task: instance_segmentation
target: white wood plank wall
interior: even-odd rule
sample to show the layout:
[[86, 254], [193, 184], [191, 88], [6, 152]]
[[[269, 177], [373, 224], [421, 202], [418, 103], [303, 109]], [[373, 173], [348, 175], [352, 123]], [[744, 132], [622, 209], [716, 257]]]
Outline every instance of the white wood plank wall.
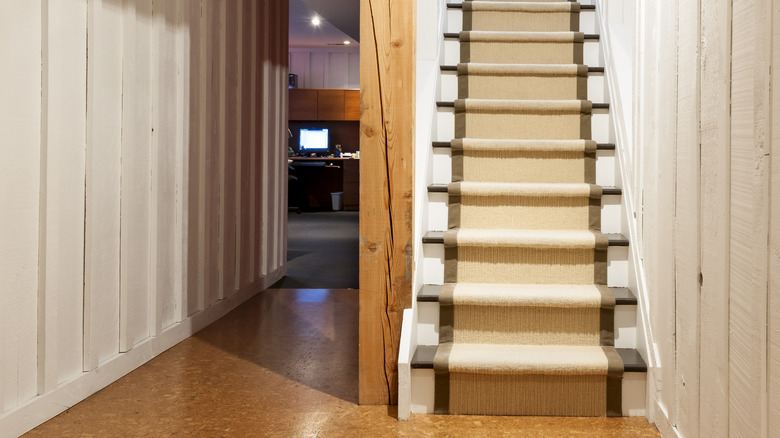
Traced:
[[215, 320], [285, 274], [286, 245], [287, 1], [211, 0], [0, 0], [0, 58], [9, 68], [0, 69], [0, 363], [0, 437], [17, 436], [95, 392]]
[[[624, 193], [633, 194], [639, 208], [626, 215], [635, 253], [642, 318], [648, 319], [646, 354], [650, 364], [648, 412], [663, 436], [708, 437], [779, 437], [780, 419], [780, 230], [780, 129], [780, 0], [662, 0], [640, 4], [632, 16], [621, 15], [617, 3], [597, 1], [608, 55], [607, 72], [622, 72], [628, 64], [631, 72], [618, 78], [607, 76], [614, 101], [634, 101], [633, 115], [614, 124], [628, 130], [617, 138], [632, 140], [618, 146]], [[611, 42], [613, 28], [620, 37], [629, 28], [636, 38]], [[626, 58], [620, 46], [631, 45], [626, 51], [637, 55]]]
[[289, 52], [289, 67], [290, 73], [298, 75], [298, 88], [335, 88], [356, 89], [360, 87], [359, 72], [359, 49], [353, 48], [331, 49], [290, 47]]

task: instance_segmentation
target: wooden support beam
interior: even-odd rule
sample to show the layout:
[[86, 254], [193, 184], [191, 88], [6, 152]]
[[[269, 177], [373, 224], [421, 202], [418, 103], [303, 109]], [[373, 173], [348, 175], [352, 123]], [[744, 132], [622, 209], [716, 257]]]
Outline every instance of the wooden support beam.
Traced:
[[412, 306], [412, 266], [414, 94], [416, 2], [409, 0], [361, 0], [361, 37], [360, 60], [361, 94], [360, 143], [361, 154], [360, 227], [360, 298], [359, 403], [364, 404], [393, 404], [397, 402], [397, 361], [403, 309]]

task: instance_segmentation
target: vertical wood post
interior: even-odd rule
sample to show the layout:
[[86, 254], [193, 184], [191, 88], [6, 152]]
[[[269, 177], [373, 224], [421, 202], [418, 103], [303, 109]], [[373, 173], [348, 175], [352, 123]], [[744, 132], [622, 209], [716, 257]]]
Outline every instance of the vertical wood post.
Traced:
[[411, 306], [412, 294], [411, 285], [412, 267], [414, 97], [416, 2], [412, 0], [361, 0], [361, 23], [360, 66], [361, 88], [360, 148], [361, 157], [360, 220], [360, 293], [359, 400], [361, 404], [395, 404], [397, 400], [397, 361], [403, 309]]

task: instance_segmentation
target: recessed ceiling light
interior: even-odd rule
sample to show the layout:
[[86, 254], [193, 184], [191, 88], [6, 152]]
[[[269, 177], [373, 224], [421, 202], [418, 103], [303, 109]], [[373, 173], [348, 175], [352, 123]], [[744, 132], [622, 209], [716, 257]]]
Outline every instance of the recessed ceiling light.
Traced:
[[319, 17], [313, 17], [311, 21], [312, 25], [317, 26], [319, 26], [321, 23], [321, 21]]
[[347, 45], [351, 44], [350, 41], [346, 40], [345, 39], [344, 44]]

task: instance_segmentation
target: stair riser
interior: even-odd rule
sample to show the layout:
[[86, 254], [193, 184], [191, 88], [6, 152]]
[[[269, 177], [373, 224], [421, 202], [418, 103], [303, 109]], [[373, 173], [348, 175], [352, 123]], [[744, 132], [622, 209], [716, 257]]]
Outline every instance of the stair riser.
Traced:
[[[446, 71], [441, 73], [439, 94], [437, 96], [437, 101], [453, 101], [462, 97], [458, 95], [458, 76], [456, 71]], [[587, 100], [599, 103], [609, 103], [610, 101], [604, 83], [604, 77], [603, 73], [590, 73], [587, 79]], [[566, 99], [574, 99], [577, 97], [566, 97]], [[499, 98], [513, 98], [504, 96]]]
[[[432, 173], [432, 184], [449, 184], [452, 180], [452, 171], [451, 148], [433, 148]], [[601, 150], [596, 152], [596, 179], [595, 183], [602, 186], [614, 186], [616, 180], [615, 176], [616, 164], [614, 151], [606, 150]], [[581, 181], [571, 181], [574, 182], [583, 182]]]
[[[411, 386], [413, 390], [411, 394], [411, 412], [418, 414], [430, 414], [434, 412], [434, 394], [435, 378], [433, 369], [411, 369]], [[622, 411], [624, 416], [645, 416], [646, 382], [646, 373], [627, 372], [623, 374], [622, 387]]]
[[577, 229], [588, 229], [594, 226], [592, 217], [600, 222], [600, 198], [591, 199], [585, 197], [575, 198], [567, 198], [562, 202], [557, 198], [545, 198], [513, 196], [499, 197], [490, 197], [491, 203], [483, 197], [470, 196], [462, 195], [459, 210], [451, 208], [451, 226], [459, 226], [465, 228], [500, 228], [548, 230]]
[[[636, 333], [636, 317], [637, 305], [616, 305], [614, 314], [615, 348], [636, 348], [637, 344]], [[421, 345], [436, 345], [439, 341], [439, 325], [440, 307], [438, 302], [417, 302], [418, 312], [417, 342]]]
[[[580, 10], [579, 25], [580, 32], [588, 34], [594, 34], [598, 33], [598, 29], [595, 10], [586, 10]], [[463, 13], [462, 9], [447, 8], [447, 21], [445, 29], [445, 32], [452, 33], [456, 33], [462, 30], [462, 22]]]
[[[437, 107], [436, 118], [432, 134], [435, 141], [450, 141], [455, 138], [455, 113], [453, 108]], [[608, 110], [594, 109], [591, 116], [591, 139], [599, 143], [610, 143], [612, 137], [609, 133], [609, 115]]]
[[[628, 247], [610, 246], [607, 251], [607, 285], [611, 287], [628, 287]], [[444, 284], [444, 244], [423, 244], [423, 284]]]
[[[459, 40], [452, 38], [444, 38], [440, 61], [441, 65], [456, 65], [461, 62], [460, 45]], [[583, 45], [583, 64], [592, 67], [604, 67], [600, 47], [598, 40], [586, 40]]]

